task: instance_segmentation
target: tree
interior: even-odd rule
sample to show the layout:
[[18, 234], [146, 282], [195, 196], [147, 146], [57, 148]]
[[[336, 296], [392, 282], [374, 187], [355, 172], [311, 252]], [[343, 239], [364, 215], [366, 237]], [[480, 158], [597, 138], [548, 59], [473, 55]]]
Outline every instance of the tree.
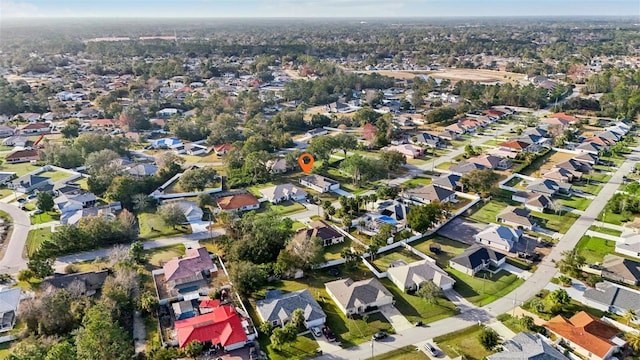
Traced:
[[297, 336], [297, 329], [296, 325], [292, 323], [289, 323], [283, 327], [274, 329], [270, 337], [271, 342], [275, 347], [279, 349], [285, 344], [291, 342], [295, 340]]
[[627, 309], [624, 313], [624, 318], [628, 326], [631, 322], [635, 322], [637, 320], [637, 316], [634, 310], [632, 309]]
[[295, 328], [300, 328], [304, 325], [305, 317], [304, 310], [300, 308], [293, 310], [291, 317], [291, 323], [295, 325], [297, 327]]
[[198, 195], [196, 201], [198, 207], [204, 209], [208, 206], [212, 205], [213, 203], [213, 199], [209, 193], [203, 192]]
[[140, 301], [140, 305], [142, 310], [149, 314], [155, 314], [158, 308], [159, 304], [159, 302], [157, 296], [153, 293], [149, 291], [145, 291], [141, 296]]
[[56, 344], [48, 351], [46, 356], [43, 360], [75, 360], [77, 359], [75, 347], [68, 341], [64, 340]]
[[197, 340], [192, 340], [194, 341], [189, 342], [184, 349], [184, 352], [186, 356], [191, 357], [196, 360], [197, 356], [201, 355], [204, 349], [204, 344]]
[[77, 330], [75, 339], [78, 357], [84, 360], [129, 360], [133, 355], [133, 348], [130, 337], [125, 329], [124, 329], [113, 319], [109, 308], [105, 305], [101, 304], [97, 304], [89, 309], [82, 320], [83, 326]]
[[469, 192], [473, 192], [480, 193], [484, 197], [488, 196], [491, 192], [495, 186], [495, 184], [499, 179], [500, 176], [491, 169], [482, 169], [480, 170], [473, 170], [466, 174], [462, 176], [461, 181], [465, 191]]
[[38, 192], [36, 206], [40, 211], [44, 212], [48, 212], [52, 210], [54, 205], [55, 204], [52, 196], [47, 192], [40, 192], [39, 194]]
[[78, 137], [79, 133], [80, 125], [79, 121], [76, 119], [71, 119], [67, 121], [65, 125], [60, 131], [66, 139], [67, 138], [73, 138]]
[[401, 153], [397, 151], [394, 150], [390, 151], [386, 151], [382, 152], [380, 156], [380, 160], [384, 163], [385, 168], [389, 171], [397, 171], [402, 165], [406, 164], [406, 157]]
[[628, 332], [624, 334], [624, 336], [627, 343], [635, 352], [640, 352], [640, 333]]
[[174, 228], [179, 224], [186, 222], [186, 218], [183, 211], [179, 205], [175, 203], [167, 203], [160, 206], [157, 211], [158, 215], [162, 218], [166, 225], [171, 226]]
[[209, 185], [214, 183], [217, 179], [217, 171], [212, 168], [208, 168], [197, 168], [186, 172], [181, 176], [179, 181], [179, 185], [182, 190], [186, 192], [197, 191], [202, 191], [206, 189]]
[[28, 269], [32, 272], [33, 276], [37, 278], [42, 279], [53, 274], [54, 273], [53, 266], [54, 261], [50, 258], [46, 258], [42, 256], [35, 255], [28, 261], [27, 265]]
[[340, 133], [332, 138], [335, 145], [335, 147], [342, 150], [345, 158], [346, 158], [348, 151], [356, 149], [358, 144], [356, 138], [348, 134], [344, 133]]
[[534, 330], [536, 326], [535, 323], [534, 319], [530, 316], [528, 316], [524, 315], [520, 317], [519, 322], [522, 327], [529, 330]]
[[128, 254], [131, 259], [135, 262], [139, 264], [140, 264], [145, 260], [144, 247], [142, 242], [140, 241], [134, 241], [131, 245], [128, 251]]
[[139, 194], [134, 194], [132, 197], [133, 209], [137, 212], [143, 212], [148, 209], [153, 205], [154, 199], [151, 197], [147, 195], [142, 193], [137, 193]]
[[584, 256], [580, 255], [576, 249], [573, 249], [562, 252], [562, 259], [557, 262], [556, 265], [562, 273], [564, 273], [572, 277], [576, 277], [580, 275], [582, 267], [586, 264], [586, 260]]
[[480, 333], [478, 338], [483, 347], [487, 350], [491, 350], [498, 345], [499, 337], [497, 333], [492, 329], [487, 327], [483, 327], [482, 332]]
[[561, 312], [564, 306], [570, 303], [571, 299], [566, 290], [564, 289], [557, 289], [550, 293], [549, 293], [545, 299], [546, 310], [550, 313], [557, 314]]
[[283, 251], [287, 251], [290, 255], [296, 265], [297, 266], [304, 269], [309, 269], [318, 264], [322, 263], [324, 259], [324, 248], [321, 239], [317, 237], [297, 236], [291, 240]]
[[441, 204], [437, 203], [432, 203], [421, 206], [415, 206], [411, 207], [407, 216], [407, 222], [412, 230], [422, 233], [430, 229], [444, 218], [444, 212]]
[[431, 304], [437, 304], [438, 298], [442, 297], [443, 293], [442, 289], [433, 282], [432, 280], [422, 282], [419, 286], [419, 288], [416, 292], [416, 295], [422, 298]]
[[268, 275], [266, 271], [260, 267], [248, 261], [241, 261], [230, 264], [230, 279], [234, 287], [241, 293], [246, 295], [256, 290], [266, 282]]

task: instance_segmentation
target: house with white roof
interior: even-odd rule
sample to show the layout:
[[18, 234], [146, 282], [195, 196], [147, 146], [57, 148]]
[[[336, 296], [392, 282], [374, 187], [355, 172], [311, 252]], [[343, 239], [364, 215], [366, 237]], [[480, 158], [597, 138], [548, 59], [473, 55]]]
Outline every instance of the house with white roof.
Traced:
[[307, 192], [300, 188], [292, 184], [288, 183], [289, 184], [283, 184], [277, 185], [259, 190], [263, 198], [274, 204], [289, 200], [296, 201], [301, 201], [307, 198]]
[[523, 235], [522, 231], [513, 229], [508, 227], [496, 224], [489, 224], [487, 227], [474, 236], [476, 242], [486, 245], [499, 250], [510, 251], [516, 243], [520, 240]]

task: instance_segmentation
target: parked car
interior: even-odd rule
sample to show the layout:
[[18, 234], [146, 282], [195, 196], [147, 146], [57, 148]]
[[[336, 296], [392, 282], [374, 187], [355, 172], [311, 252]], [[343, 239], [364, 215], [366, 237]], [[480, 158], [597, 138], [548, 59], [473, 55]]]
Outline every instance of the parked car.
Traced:
[[336, 338], [334, 334], [328, 327], [324, 327], [322, 331], [323, 331], [323, 333], [327, 339], [328, 341], [332, 342], [336, 340]]
[[384, 331], [379, 331], [372, 335], [372, 340], [380, 340], [385, 338], [389, 335]]
[[18, 203], [23, 204], [27, 202], [27, 199], [23, 198], [19, 198], [17, 201]]
[[337, 268], [329, 268], [327, 272], [328, 275], [336, 277], [340, 275], [340, 270]]
[[250, 360], [254, 360], [258, 359], [258, 354], [256, 348], [252, 346], [252, 347], [249, 348], [249, 354]]
[[438, 355], [438, 351], [432, 344], [428, 343], [426, 343], [424, 347], [431, 355], [436, 356]]
[[27, 197], [28, 200], [32, 200], [38, 197], [37, 196], [36, 194], [32, 194]]
[[313, 334], [317, 337], [321, 337], [322, 335], [322, 333], [319, 327], [313, 327], [311, 330]]

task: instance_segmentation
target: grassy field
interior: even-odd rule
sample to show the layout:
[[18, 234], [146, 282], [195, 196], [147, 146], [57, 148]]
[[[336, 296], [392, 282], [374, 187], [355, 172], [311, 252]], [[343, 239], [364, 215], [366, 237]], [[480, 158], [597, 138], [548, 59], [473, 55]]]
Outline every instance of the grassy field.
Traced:
[[496, 216], [511, 204], [506, 202], [497, 200], [491, 200], [484, 205], [481, 209], [472, 214], [469, 218], [478, 222], [485, 223], [496, 223]]
[[31, 163], [27, 162], [26, 163], [12, 164], [2, 164], [2, 171], [7, 172], [15, 172], [18, 177], [19, 177], [26, 174], [41, 168], [40, 166], [32, 165]]
[[161, 267], [161, 263], [165, 262], [175, 257], [182, 256], [185, 254], [185, 246], [182, 244], [178, 244], [169, 246], [153, 249], [146, 251], [145, 253], [148, 259], [148, 263], [152, 265], [157, 267]]
[[56, 182], [70, 177], [74, 175], [67, 172], [55, 170], [52, 171], [47, 171], [39, 174], [39, 176], [47, 177], [51, 179], [51, 181]]
[[597, 219], [598, 220], [608, 223], [616, 225], [620, 225], [624, 222], [633, 220], [633, 218], [629, 218], [625, 216], [625, 215], [612, 213], [611, 211], [605, 211], [603, 217], [603, 213], [600, 214]]
[[403, 292], [399, 289], [388, 279], [382, 279], [381, 281], [385, 286], [392, 293], [395, 300], [395, 306], [410, 322], [414, 323], [420, 320], [424, 323], [434, 322], [457, 314], [455, 305], [445, 298], [438, 299], [437, 304], [431, 304], [420, 297]]
[[605, 255], [615, 253], [615, 242], [613, 241], [600, 238], [596, 237], [587, 236], [583, 236], [580, 240], [576, 246], [576, 248], [579, 254], [585, 257], [586, 262], [590, 264], [597, 263], [601, 263]]
[[408, 250], [402, 247], [397, 249], [377, 255], [372, 264], [382, 271], [386, 271], [393, 262], [399, 260], [409, 263], [416, 261], [422, 260], [422, 259]]
[[[440, 236], [436, 236], [431, 238], [417, 241], [411, 244], [415, 248], [423, 253], [436, 260], [437, 265], [442, 268], [446, 268], [449, 264], [449, 260], [463, 252], [468, 246], [466, 244]], [[432, 253], [429, 248], [433, 244], [437, 244], [440, 246], [441, 252], [437, 254]]]
[[[580, 311], [584, 311], [598, 318], [600, 318], [604, 315], [603, 311], [586, 306], [577, 301], [572, 299], [570, 303], [562, 307], [560, 315], [561, 315], [568, 319]], [[522, 308], [533, 313], [537, 315], [544, 320], [549, 320], [556, 315], [546, 312], [539, 312], [534, 309], [531, 305], [531, 301], [526, 301], [522, 306]], [[543, 290], [539, 293], [543, 296], [540, 299], [544, 302], [549, 292], [548, 290]]]
[[138, 216], [140, 227], [140, 232], [139, 237], [147, 239], [151, 239], [159, 237], [163, 237], [182, 234], [188, 234], [192, 232], [189, 225], [180, 226], [180, 225], [175, 228], [166, 225], [159, 215], [152, 213], [140, 213]]
[[562, 205], [583, 211], [587, 209], [587, 207], [591, 204], [592, 200], [593, 199], [588, 199], [583, 197], [573, 196], [569, 198], [563, 198], [559, 199], [559, 201]]
[[28, 256], [31, 256], [40, 248], [41, 244], [49, 238], [51, 234], [51, 230], [50, 226], [45, 228], [30, 230], [27, 237], [26, 243], [25, 250]]
[[346, 236], [342, 243], [341, 243], [324, 247], [324, 260], [327, 261], [333, 260], [341, 258], [341, 254], [343, 250], [350, 248], [352, 244], [352, 240]]
[[436, 166], [437, 169], [446, 170], [453, 164], [450, 162], [443, 162]]
[[573, 213], [569, 213], [563, 212], [562, 215], [545, 213], [535, 212], [531, 212], [531, 217], [540, 225], [550, 230], [565, 234], [573, 224], [579, 217], [579, 215]]
[[30, 216], [31, 224], [41, 224], [53, 221], [59, 221], [60, 219], [60, 214], [56, 212], [46, 212], [44, 213], [35, 215], [35, 214]]
[[601, 227], [593, 225], [593, 226], [590, 227], [589, 230], [597, 232], [614, 236], [619, 236], [621, 235], [621, 231], [613, 229], [610, 229], [605, 227]]
[[268, 206], [270, 209], [275, 210], [279, 214], [283, 216], [287, 216], [286, 215], [304, 211], [306, 210], [306, 207], [300, 203], [288, 200], [275, 205], [269, 203]]
[[574, 184], [572, 188], [577, 189], [589, 194], [593, 195], [597, 195], [600, 192], [603, 187], [603, 185], [592, 183], [587, 184], [585, 181], [584, 183], [578, 184]]
[[294, 221], [292, 227], [292, 228], [294, 232], [298, 230], [303, 228], [307, 228], [307, 225], [299, 221]]
[[545, 164], [556, 152], [553, 150], [551, 150], [542, 156], [536, 159], [529, 165], [524, 168], [520, 173], [524, 175], [527, 175], [536, 177], [540, 177], [540, 170], [544, 165], [544, 168], [548, 168], [552, 167]]
[[295, 360], [304, 359], [315, 356], [318, 345], [311, 333], [304, 336], [298, 336], [294, 342], [284, 345], [279, 349], [275, 348], [264, 335], [259, 337], [258, 339], [262, 349], [267, 353], [269, 359], [276, 360], [288, 360], [290, 359]]
[[426, 354], [415, 347], [410, 345], [400, 348], [394, 350], [381, 355], [375, 356], [369, 360], [431, 360]]
[[474, 326], [441, 336], [434, 338], [434, 341], [445, 354], [451, 358], [455, 358], [461, 356], [468, 360], [480, 360], [492, 354], [492, 352], [485, 350], [478, 338], [482, 331], [482, 327], [479, 325], [472, 325]]
[[[470, 276], [451, 268], [446, 268], [447, 272], [456, 280], [454, 287], [459, 293], [469, 301], [478, 306], [484, 306], [508, 294], [513, 290], [522, 284], [524, 280], [517, 278], [516, 274], [511, 274], [505, 271], [501, 271], [496, 274], [492, 274], [487, 272], [478, 273], [475, 277]], [[486, 280], [484, 277], [486, 273]]]
[[421, 185], [428, 185], [432, 183], [432, 180], [429, 178], [424, 178], [418, 177], [410, 180], [404, 183], [403, 182], [403, 186], [408, 187], [417, 187]]

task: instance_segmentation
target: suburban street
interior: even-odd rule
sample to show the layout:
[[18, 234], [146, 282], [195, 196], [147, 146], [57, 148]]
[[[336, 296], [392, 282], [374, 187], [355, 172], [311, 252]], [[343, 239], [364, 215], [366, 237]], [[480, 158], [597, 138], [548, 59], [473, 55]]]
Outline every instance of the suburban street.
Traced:
[[629, 172], [640, 158], [640, 146], [637, 146], [618, 169], [587, 209], [567, 232], [546, 258], [538, 265], [538, 269], [520, 286], [508, 295], [480, 308], [471, 309], [453, 317], [430, 323], [428, 327], [418, 327], [406, 330], [391, 336], [384, 341], [373, 342], [367, 342], [357, 346], [322, 355], [319, 359], [365, 359], [407, 346], [420, 344], [429, 339], [462, 329], [477, 323], [490, 323], [497, 315], [509, 312], [516, 306], [533, 296], [547, 285], [557, 272], [554, 262], [561, 258], [561, 253], [574, 248], [579, 240], [593, 223], [604, 208], [608, 199], [612, 196], [622, 183], [622, 177]]
[[11, 237], [6, 240], [6, 246], [4, 255], [0, 263], [0, 273], [6, 273], [13, 274], [24, 268], [26, 268], [27, 260], [22, 257], [27, 238], [28, 233], [30, 229], [30, 220], [28, 214], [17, 207], [0, 201], [0, 210], [7, 212], [12, 217], [12, 228]]

